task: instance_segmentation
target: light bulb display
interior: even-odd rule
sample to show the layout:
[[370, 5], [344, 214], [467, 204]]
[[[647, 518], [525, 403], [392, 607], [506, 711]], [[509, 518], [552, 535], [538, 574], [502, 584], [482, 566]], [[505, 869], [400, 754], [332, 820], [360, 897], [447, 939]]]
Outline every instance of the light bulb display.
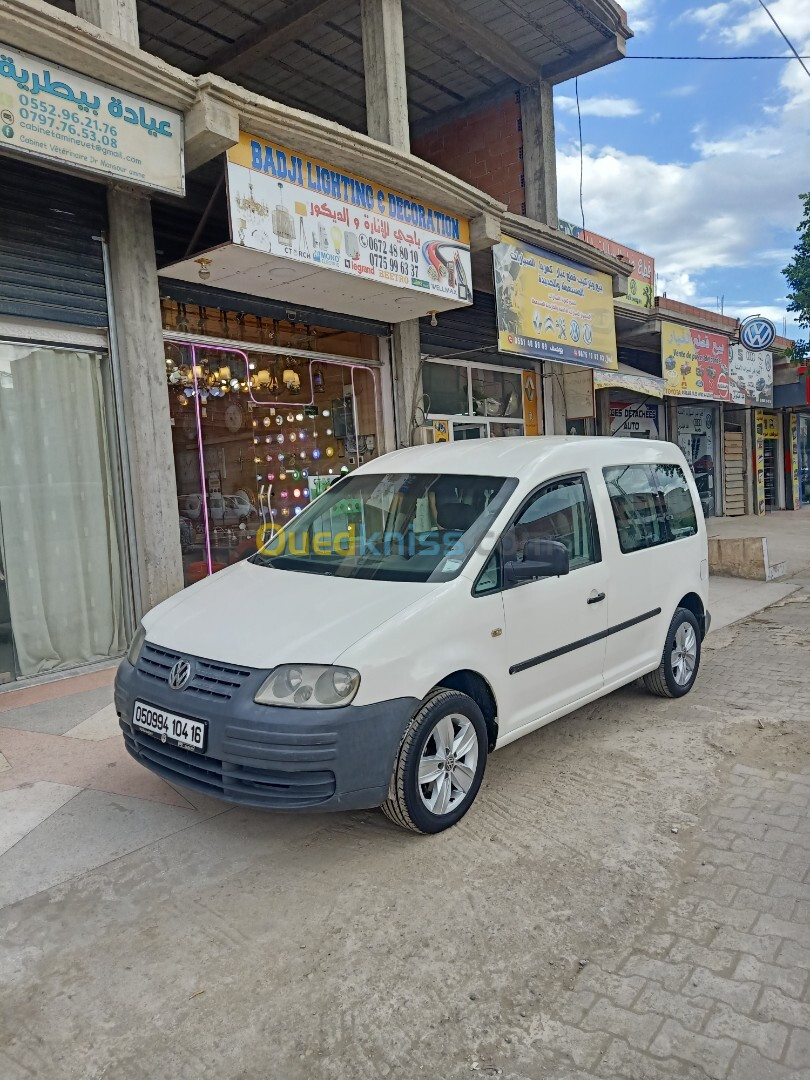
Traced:
[[298, 432], [298, 437], [301, 441], [302, 440], [306, 439], [306, 432], [302, 430]]
[[306, 498], [308, 498], [310, 494], [310, 489], [305, 487], [302, 492], [303, 496]]
[[327, 436], [331, 436], [333, 434], [333, 430], [331, 428], [327, 428], [326, 430], [326, 434]]
[[275, 423], [279, 426], [283, 424], [283, 419], [279, 414], [278, 416], [277, 414]]
[[285, 437], [283, 433], [279, 433], [276, 438], [279, 444], [283, 444], [285, 440]]
[[321, 414], [325, 417], [329, 417], [331, 414], [329, 409], [324, 409]]
[[[271, 424], [271, 420], [269, 416], [265, 416], [263, 420], [263, 425], [268, 428]], [[254, 420], [254, 426], [256, 422]]]
[[299, 456], [302, 461], [306, 459], [306, 452], [302, 451], [301, 451], [299, 455]]
[[282, 517], [286, 517], [289, 516], [289, 509], [285, 507], [285, 508], [282, 509], [281, 513]]
[[288, 494], [287, 490], [283, 490], [282, 492], [281, 490], [280, 496], [283, 500], [288, 498]]
[[296, 516], [302, 513], [302, 508], [300, 507], [296, 507], [295, 510], [295, 514]]
[[304, 419], [304, 414], [300, 412], [296, 414], [295, 419], [300, 422]]
[[270, 471], [267, 475], [267, 477], [268, 481], [272, 482], [275, 478], [275, 474], [271, 472]]
[[278, 479], [283, 482], [287, 479], [287, 473], [283, 471], [278, 474]]
[[349, 467], [345, 465], [344, 465], [340, 467], [340, 473], [345, 475], [349, 473]]
[[334, 456], [335, 451], [333, 447], [332, 446], [328, 446], [325, 451], [326, 455], [326, 456], [330, 458]]
[[312, 452], [312, 456], [314, 460], [318, 460], [319, 459], [321, 455], [320, 450], [316, 448]]
[[289, 435], [289, 439], [291, 442], [295, 442], [297, 438], [297, 436], [295, 432], [291, 432]]
[[298, 500], [301, 496], [301, 491], [299, 488], [295, 488], [294, 490], [293, 488], [293, 497]]
[[298, 481], [300, 478], [300, 472], [296, 469], [292, 469], [290, 475], [294, 481]]
[[295, 418], [294, 414], [290, 413], [288, 413], [286, 418], [289, 423], [293, 423], [295, 419]]

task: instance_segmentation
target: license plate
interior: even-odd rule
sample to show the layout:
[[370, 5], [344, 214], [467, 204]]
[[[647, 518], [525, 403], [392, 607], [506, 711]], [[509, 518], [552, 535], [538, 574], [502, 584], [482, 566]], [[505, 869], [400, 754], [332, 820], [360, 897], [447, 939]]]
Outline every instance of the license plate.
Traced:
[[133, 726], [157, 738], [162, 742], [201, 752], [205, 751], [207, 726], [205, 722], [175, 715], [159, 708], [142, 702], [136, 702], [133, 711]]

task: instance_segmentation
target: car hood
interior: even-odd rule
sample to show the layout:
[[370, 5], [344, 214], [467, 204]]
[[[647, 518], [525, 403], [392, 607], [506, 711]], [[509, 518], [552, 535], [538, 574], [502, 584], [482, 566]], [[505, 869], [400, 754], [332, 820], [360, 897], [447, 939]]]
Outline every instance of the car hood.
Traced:
[[335, 577], [271, 569], [243, 561], [185, 590], [156, 607], [143, 619], [148, 641], [165, 648], [229, 664], [268, 669], [282, 663], [331, 663], [358, 640], [441, 586], [428, 583], [390, 582]]

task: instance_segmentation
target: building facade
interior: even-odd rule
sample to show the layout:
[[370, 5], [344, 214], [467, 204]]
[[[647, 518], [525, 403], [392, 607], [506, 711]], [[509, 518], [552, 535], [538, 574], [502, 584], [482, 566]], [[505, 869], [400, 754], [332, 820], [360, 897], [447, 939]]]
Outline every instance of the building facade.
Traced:
[[[629, 31], [621, 8], [607, 0], [582, 5], [559, 0], [528, 4], [526, 19], [515, 18], [499, 0], [478, 6], [475, 19], [454, 5], [392, 0], [266, 6], [260, 19], [214, 3], [171, 6], [103, 0], [7, 0], [0, 11], [0, 88], [3, 225], [0, 267], [0, 684], [51, 676], [119, 656], [144, 610], [254, 549], [263, 531], [282, 524], [336, 477], [398, 445], [435, 438], [538, 434], [554, 424], [547, 385], [556, 363], [507, 345], [498, 324], [495, 249], [506, 243], [528, 245], [578, 274], [597, 274], [608, 297], [627, 291], [623, 262], [557, 229], [552, 87], [557, 82], [621, 58]], [[459, 132], [477, 140], [486, 165], [452, 149]], [[509, 111], [515, 128], [508, 134], [500, 123]]]

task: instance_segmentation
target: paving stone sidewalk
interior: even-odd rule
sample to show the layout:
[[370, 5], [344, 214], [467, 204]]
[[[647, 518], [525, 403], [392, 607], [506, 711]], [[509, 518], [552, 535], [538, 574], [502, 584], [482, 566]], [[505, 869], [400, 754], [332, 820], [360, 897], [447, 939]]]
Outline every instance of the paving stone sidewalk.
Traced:
[[[734, 764], [721, 797], [708, 807], [702, 827], [690, 843], [687, 877], [667, 908], [639, 937], [639, 946], [607, 965], [585, 964], [572, 986], [538, 1025], [537, 1039], [553, 1054], [565, 1054], [569, 1064], [550, 1062], [543, 1078], [586, 1080], [590, 1077], [653, 1080], [676, 1077], [746, 1080], [810, 1080], [810, 769], [795, 772]], [[571, 1070], [571, 1058], [582, 1071]]]

